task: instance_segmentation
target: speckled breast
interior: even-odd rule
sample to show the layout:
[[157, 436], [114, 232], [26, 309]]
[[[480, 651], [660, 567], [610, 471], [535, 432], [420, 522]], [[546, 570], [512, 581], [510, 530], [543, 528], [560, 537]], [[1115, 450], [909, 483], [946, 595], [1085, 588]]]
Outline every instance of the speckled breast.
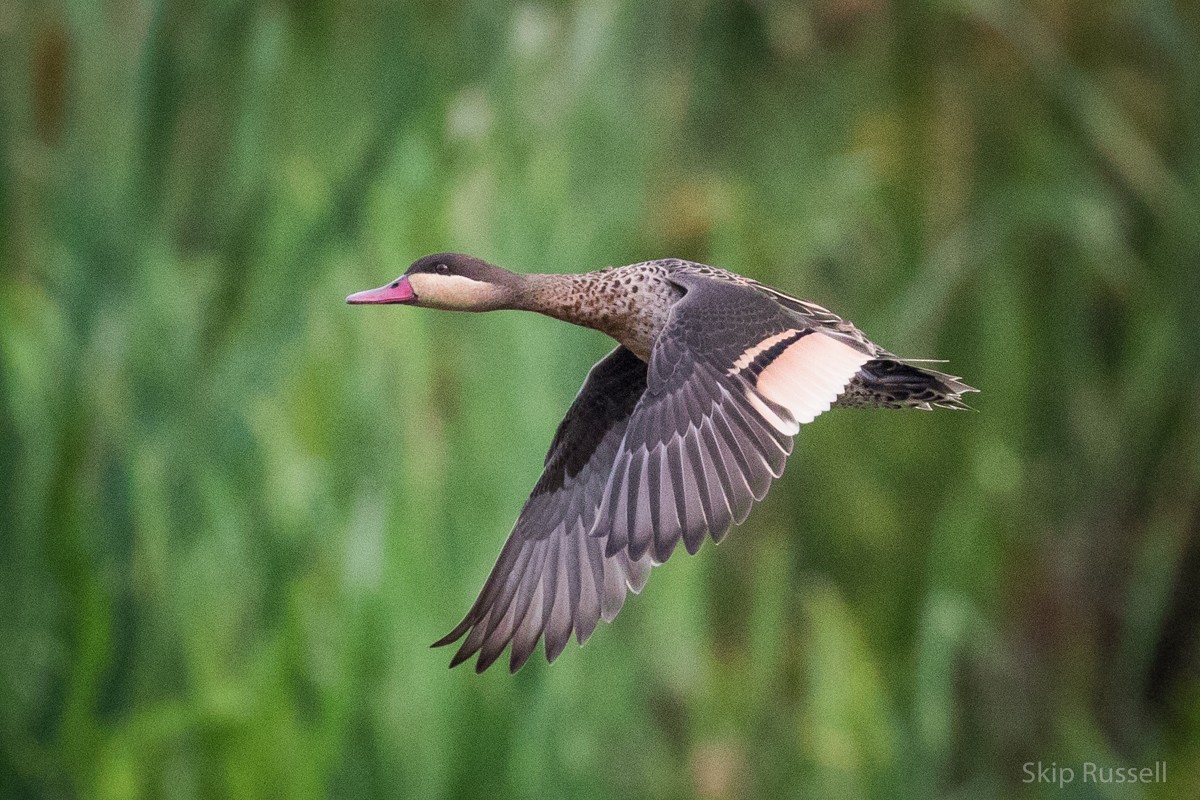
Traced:
[[593, 289], [583, 301], [583, 312], [589, 319], [589, 325], [611, 336], [644, 360], [648, 361], [655, 340], [667, 322], [672, 305], [682, 296], [682, 291], [670, 281], [668, 268], [653, 262], [613, 268], [592, 274], [598, 279]]

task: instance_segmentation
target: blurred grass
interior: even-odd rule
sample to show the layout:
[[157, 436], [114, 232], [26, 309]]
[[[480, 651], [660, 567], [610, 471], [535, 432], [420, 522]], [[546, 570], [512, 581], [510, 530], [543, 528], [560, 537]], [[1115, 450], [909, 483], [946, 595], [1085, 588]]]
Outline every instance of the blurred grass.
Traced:
[[[1190, 797], [1200, 790], [1198, 329], [1200, 168], [1200, 13], [1193, 4], [967, 0], [637, 4], [610, 0], [539, 4], [223, 3], [23, 3], [0, 7], [0, 601], [0, 794], [13, 797], [497, 796]], [[666, 564], [613, 625], [549, 668], [536, 658], [517, 676], [445, 670], [447, 654], [425, 649], [465, 612], [537, 474], [551, 433], [605, 340], [542, 318], [346, 308], [344, 294], [388, 280], [418, 255], [452, 248], [525, 271], [574, 271], [668, 255], [718, 263], [832, 307], [902, 354], [943, 357], [982, 390], [977, 414], [833, 413], [803, 433], [787, 477], [728, 544]], [[1023, 786], [1023, 763], [1170, 764], [1167, 786]]]

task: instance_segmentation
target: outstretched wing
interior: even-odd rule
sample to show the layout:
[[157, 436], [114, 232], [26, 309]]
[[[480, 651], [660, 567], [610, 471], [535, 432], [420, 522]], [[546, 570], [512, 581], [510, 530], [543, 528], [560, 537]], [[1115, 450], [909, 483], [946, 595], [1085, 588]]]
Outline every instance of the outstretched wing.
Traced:
[[544, 631], [547, 657], [551, 662], [560, 654], [574, 629], [580, 645], [589, 637], [601, 617], [610, 622], [622, 606], [628, 589], [640, 591], [650, 571], [649, 557], [632, 558], [625, 552], [606, 553], [603, 537], [589, 536], [612, 465], [631, 413], [645, 389], [647, 365], [624, 347], [618, 347], [593, 367], [552, 441], [543, 473], [527, 501], [482, 590], [462, 622], [433, 646], [443, 646], [467, 637], [450, 663], [454, 667], [478, 652], [477, 673], [489, 667], [511, 641], [510, 669], [515, 672], [525, 663]]
[[454, 667], [479, 652], [475, 671], [485, 671], [511, 642], [510, 670], [520, 669], [545, 633], [547, 659], [554, 661], [574, 631], [582, 644], [601, 618], [612, 621], [630, 590], [641, 591], [653, 563], [665, 562], [682, 538], [689, 553], [697, 552], [706, 534], [718, 542], [735, 522], [739, 524], [782, 471], [798, 427], [828, 409], [862, 365], [870, 360], [869, 347], [821, 327], [754, 288], [699, 275], [677, 274], [671, 277], [685, 291], [656, 342], [648, 365], [620, 346], [593, 368], [553, 439], [543, 472], [476, 601], [458, 626], [434, 646], [448, 645], [467, 635], [450, 664]]
[[754, 502], [764, 497], [773, 479], [781, 474], [798, 428], [829, 408], [863, 364], [871, 359], [870, 348], [810, 322], [751, 286], [734, 284], [701, 275], [678, 273], [671, 277], [687, 294], [673, 307], [668, 323], [656, 341], [648, 366], [647, 389], [632, 412], [590, 534], [605, 543], [608, 556], [623, 553], [635, 561], [650, 555], [655, 563], [666, 561], [682, 538], [688, 553], [696, 553], [707, 533], [718, 542], [733, 523], [742, 523]]

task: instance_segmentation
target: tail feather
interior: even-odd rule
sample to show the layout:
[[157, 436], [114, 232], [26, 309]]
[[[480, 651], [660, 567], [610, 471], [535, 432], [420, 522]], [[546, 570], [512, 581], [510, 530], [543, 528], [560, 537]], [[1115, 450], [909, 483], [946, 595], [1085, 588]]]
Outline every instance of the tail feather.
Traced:
[[978, 390], [964, 383], [959, 377], [913, 365], [895, 358], [879, 358], [867, 362], [852, 379], [834, 406], [840, 408], [913, 408], [928, 410], [935, 408], [970, 409], [960, 396]]

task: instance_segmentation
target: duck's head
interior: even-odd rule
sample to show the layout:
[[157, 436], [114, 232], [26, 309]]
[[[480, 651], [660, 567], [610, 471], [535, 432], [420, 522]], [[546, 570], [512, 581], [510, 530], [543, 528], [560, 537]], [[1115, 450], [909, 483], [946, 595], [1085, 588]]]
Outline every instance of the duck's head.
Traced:
[[402, 276], [382, 287], [353, 294], [346, 298], [349, 304], [402, 304], [433, 308], [464, 311], [487, 311], [510, 307], [519, 291], [521, 276], [477, 258], [463, 254], [443, 253], [427, 256], [415, 261]]

